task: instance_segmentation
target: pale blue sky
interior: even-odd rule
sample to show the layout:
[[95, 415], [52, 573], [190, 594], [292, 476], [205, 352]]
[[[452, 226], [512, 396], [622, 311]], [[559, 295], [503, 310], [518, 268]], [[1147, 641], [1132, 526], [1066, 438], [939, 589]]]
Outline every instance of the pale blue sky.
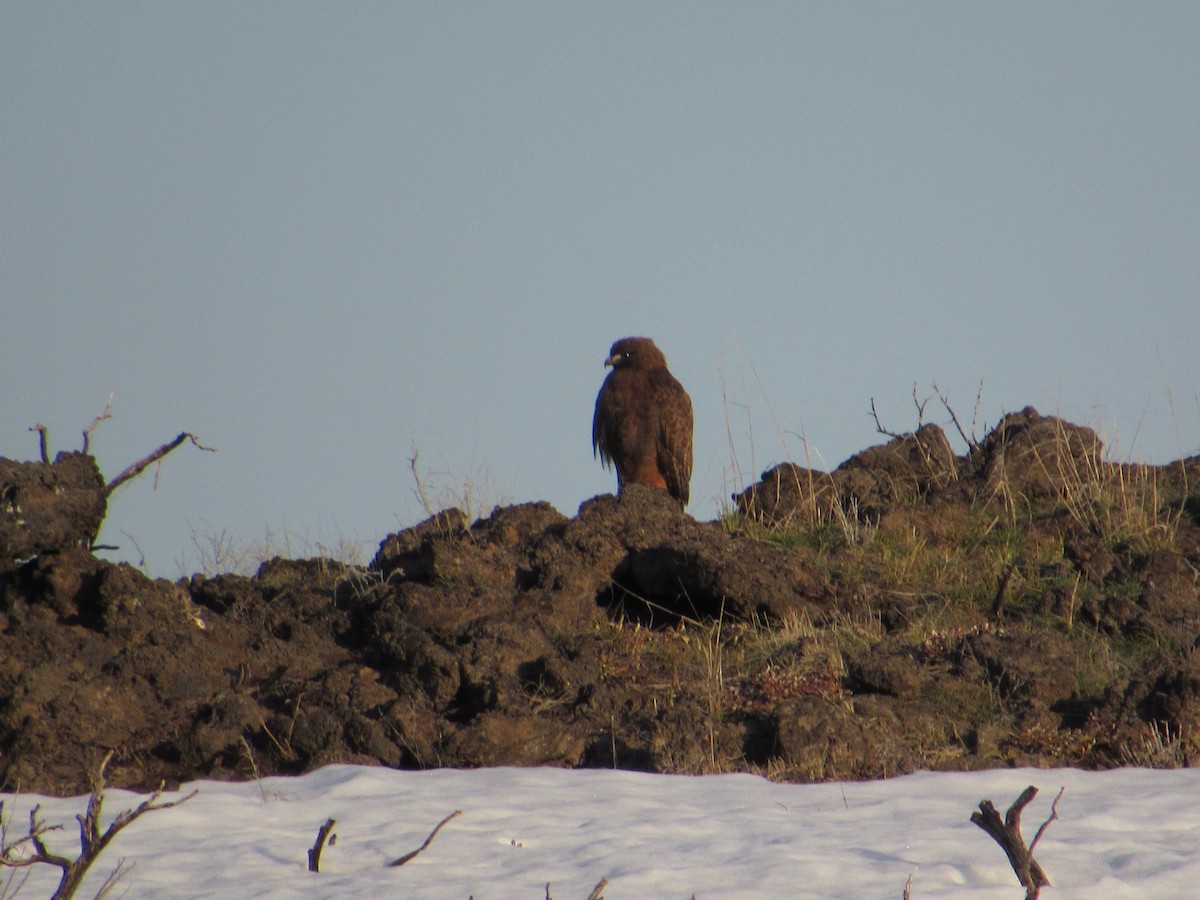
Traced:
[[1200, 5], [1189, 3], [637, 3], [6, 3], [0, 11], [0, 455], [35, 457], [34, 423], [49, 425], [53, 449], [69, 449], [114, 391], [113, 419], [96, 431], [92, 446], [108, 477], [186, 428], [220, 452], [177, 449], [160, 473], [116, 493], [102, 539], [171, 578], [195, 560], [192, 532], [258, 538], [290, 532], [295, 544], [360, 541], [368, 558], [385, 534], [422, 518], [407, 460], [416, 446], [434, 496], [471, 481], [477, 503], [547, 500], [567, 514], [616, 482], [592, 457], [589, 423], [608, 345], [631, 333], [655, 337], [696, 404], [696, 463], [690, 512], [712, 519], [729, 493], [786, 457], [830, 468], [878, 440], [868, 409], [872, 396], [892, 429], [915, 426], [911, 392], [937, 383], [968, 418], [982, 379], [984, 423], [1028, 404], [1099, 429], [1119, 457], [1162, 462], [1200, 450]]

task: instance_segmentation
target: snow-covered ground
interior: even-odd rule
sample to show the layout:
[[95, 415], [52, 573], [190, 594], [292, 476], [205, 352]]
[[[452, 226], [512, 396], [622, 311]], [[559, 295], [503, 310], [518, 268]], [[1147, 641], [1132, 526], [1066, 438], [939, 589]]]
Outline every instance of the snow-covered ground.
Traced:
[[[1025, 837], [1031, 841], [1061, 786], [1066, 790], [1035, 854], [1054, 883], [1043, 898], [1177, 898], [1200, 897], [1200, 771], [1005, 770], [966, 774], [918, 774], [884, 781], [779, 785], [751, 775], [684, 777], [595, 770], [517, 769], [406, 771], [333, 765], [302, 777], [233, 784], [200, 781], [163, 796], [169, 801], [196, 787], [198, 795], [181, 806], [144, 815], [119, 834], [90, 872], [78, 895], [91, 898], [121, 859], [132, 865], [110, 896], [260, 898], [364, 897], [585, 899], [602, 877], [607, 898], [801, 897], [900, 898], [910, 875], [912, 898], [1018, 898], [1024, 896], [1000, 847], [968, 818], [982, 799], [991, 799], [1002, 813], [1028, 784], [1041, 790], [1022, 818]], [[87, 800], [5, 795], [4, 815], [10, 840], [26, 832], [29, 807], [41, 802], [44, 822], [65, 826], [45, 837], [50, 852], [78, 852], [77, 815]], [[16, 870], [14, 886], [27, 870], [32, 873], [17, 897], [47, 897], [59, 880], [57, 868]], [[307, 871], [307, 854], [323, 822], [336, 818], [336, 842], [324, 849], [318, 875]], [[106, 793], [102, 825], [146, 797], [112, 789]], [[459, 809], [426, 850], [401, 868], [387, 868], [386, 863], [420, 846], [437, 822]]]

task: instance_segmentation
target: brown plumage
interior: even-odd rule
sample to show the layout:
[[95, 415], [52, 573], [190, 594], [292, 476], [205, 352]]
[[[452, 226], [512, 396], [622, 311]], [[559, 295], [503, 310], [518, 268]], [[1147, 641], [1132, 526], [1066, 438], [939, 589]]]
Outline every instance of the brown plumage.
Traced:
[[613, 344], [605, 364], [612, 367], [598, 394], [593, 423], [593, 449], [606, 467], [616, 465], [619, 493], [628, 483], [648, 484], [665, 490], [684, 505], [688, 502], [693, 456], [692, 450], [693, 414], [690, 397], [668, 370], [665, 357], [651, 339], [640, 337], [623, 338]]

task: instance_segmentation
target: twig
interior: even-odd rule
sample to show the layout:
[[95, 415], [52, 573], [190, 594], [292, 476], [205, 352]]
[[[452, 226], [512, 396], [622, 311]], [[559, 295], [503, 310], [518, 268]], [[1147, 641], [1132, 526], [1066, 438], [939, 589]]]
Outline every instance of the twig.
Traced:
[[[961, 438], [967, 446], [968, 450], [973, 450], [980, 445], [974, 434], [974, 424], [973, 422], [972, 434], [968, 436], [961, 424], [954, 410], [951, 406], [947, 396], [942, 393], [935, 382], [932, 387], [937, 394], [939, 400], [950, 416], [953, 423]], [[976, 417], [978, 414], [979, 403], [982, 393], [982, 382], [976, 401]]]
[[428, 496], [426, 490], [418, 465], [419, 453], [415, 442], [412, 443], [412, 455], [409, 459], [411, 471], [416, 485], [414, 492], [421, 504], [427, 515], [434, 516], [436, 513]]
[[603, 890], [608, 884], [608, 878], [602, 878], [595, 886], [586, 900], [603, 900]]
[[43, 463], [49, 463], [48, 448], [47, 428], [43, 423], [39, 423], [29, 429], [32, 432], [36, 431], [39, 436], [39, 442], [40, 458]]
[[874, 420], [876, 426], [877, 432], [892, 438], [899, 438], [901, 435], [885, 428], [882, 424], [876, 409], [874, 398], [870, 398], [870, 404], [871, 414]]
[[448, 822], [462, 814], [462, 810], [456, 810], [447, 816], [440, 822], [435, 827], [422, 845], [415, 850], [404, 855], [389, 863], [388, 867], [398, 867], [403, 865], [410, 861], [426, 849], [430, 844], [438, 833]]
[[1017, 569], [1017, 562], [1010, 562], [1002, 576], [995, 595], [993, 601], [991, 612], [993, 618], [997, 620], [1001, 618], [1004, 604], [1010, 582]]
[[1056, 821], [1058, 817], [1057, 810], [1057, 806], [1065, 791], [1065, 785], [1059, 788], [1060, 790], [1052, 803], [1050, 816], [1046, 820], [1039, 828], [1034, 838], [1029, 847], [1029, 852], [1031, 856], [1046, 829], [1052, 821]]
[[216, 452], [214, 448], [203, 446], [193, 434], [186, 432], [182, 432], [175, 439], [161, 446], [152, 453], [127, 468], [107, 484], [104, 490], [104, 497], [111, 495], [114, 490], [125, 482], [137, 476], [149, 466], [179, 446], [186, 440], [190, 440], [192, 444], [198, 448], [207, 452]]
[[910, 874], [905, 885], [902, 896], [902, 900], [911, 900], [912, 878], [912, 874]]
[[22, 872], [19, 881], [17, 878], [17, 872], [14, 868], [8, 875], [0, 886], [0, 897], [7, 898], [17, 897], [32, 873], [31, 869]]
[[[1003, 822], [991, 800], [981, 800], [979, 811], [971, 813], [970, 820], [990, 835], [1004, 850], [1019, 881], [1027, 889], [1026, 900], [1037, 900], [1041, 887], [1049, 885], [1050, 881], [1042, 868], [1032, 857], [1033, 846], [1027, 848], [1020, 832], [1020, 818], [1023, 810], [1039, 792], [1035, 786], [1028, 786], [1007, 810]], [[1050, 816], [1039, 830], [1034, 841], [1034, 846], [1050, 822], [1056, 818], [1057, 797]]]
[[83, 437], [82, 452], [86, 454], [89, 452], [90, 438], [91, 433], [101, 422], [111, 418], [111, 407], [115, 396], [115, 392], [110, 392], [106, 405], [102, 413], [95, 418], [83, 432]]
[[336, 819], [330, 818], [319, 828], [316, 841], [313, 846], [308, 852], [308, 870], [315, 873], [319, 872], [321, 854], [327, 840], [331, 846], [336, 840], [336, 835], [331, 837], [331, 833], [336, 823]]
[[924, 422], [925, 410], [930, 398], [926, 397], [924, 401], [918, 400], [916, 383], [914, 383], [912, 393], [913, 401], [918, 413], [918, 430], [923, 426]]
[[113, 892], [119, 883], [134, 867], [135, 863], [128, 863], [123, 856], [118, 863], [117, 867], [112, 871], [95, 895], [95, 900], [103, 900]]
[[[976, 433], [976, 429], [979, 422], [979, 414], [982, 402], [982, 398], [984, 389], [984, 382], [981, 378], [973, 411], [971, 432], [973, 440]], [[978, 440], [974, 443], [978, 446]]]

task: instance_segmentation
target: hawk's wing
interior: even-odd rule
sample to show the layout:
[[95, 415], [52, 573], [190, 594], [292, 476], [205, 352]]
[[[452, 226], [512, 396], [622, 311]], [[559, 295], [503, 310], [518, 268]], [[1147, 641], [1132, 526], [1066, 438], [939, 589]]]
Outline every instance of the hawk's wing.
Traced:
[[613, 464], [612, 453], [612, 442], [610, 438], [610, 431], [615, 420], [613, 405], [613, 400], [610, 382], [612, 375], [605, 379], [597, 398], [593, 419], [592, 440], [594, 455], [598, 455], [605, 468], [611, 468]]
[[668, 492], [686, 505], [689, 499], [691, 474], [693, 465], [693, 413], [691, 399], [680, 383], [665, 369], [654, 373], [652, 393], [658, 416], [657, 465], [666, 483]]

